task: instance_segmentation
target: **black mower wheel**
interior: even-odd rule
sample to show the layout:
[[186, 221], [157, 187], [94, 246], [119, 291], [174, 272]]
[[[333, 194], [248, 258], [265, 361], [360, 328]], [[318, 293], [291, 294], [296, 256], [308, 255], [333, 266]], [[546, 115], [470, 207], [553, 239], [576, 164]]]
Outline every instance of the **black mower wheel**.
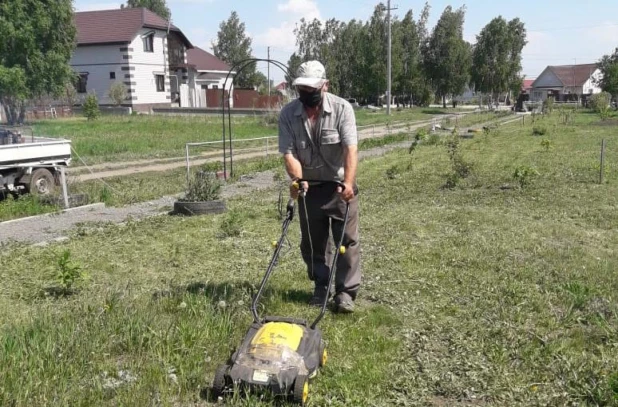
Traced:
[[305, 406], [308, 398], [309, 389], [309, 385], [308, 376], [304, 375], [298, 375], [294, 383], [292, 398], [294, 403], [301, 406]]
[[217, 369], [213, 380], [212, 391], [214, 400], [217, 400], [218, 398], [223, 396], [225, 391], [227, 382], [226, 377], [228, 370], [228, 365], [220, 365]]

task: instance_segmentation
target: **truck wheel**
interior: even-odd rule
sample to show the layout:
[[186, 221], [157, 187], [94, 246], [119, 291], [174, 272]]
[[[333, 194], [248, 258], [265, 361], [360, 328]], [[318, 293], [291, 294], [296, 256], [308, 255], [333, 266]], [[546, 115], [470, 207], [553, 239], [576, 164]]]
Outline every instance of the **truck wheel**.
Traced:
[[48, 195], [54, 192], [55, 188], [55, 180], [53, 175], [48, 169], [44, 168], [39, 168], [32, 172], [31, 178], [29, 186], [28, 192], [32, 194], [43, 195]]

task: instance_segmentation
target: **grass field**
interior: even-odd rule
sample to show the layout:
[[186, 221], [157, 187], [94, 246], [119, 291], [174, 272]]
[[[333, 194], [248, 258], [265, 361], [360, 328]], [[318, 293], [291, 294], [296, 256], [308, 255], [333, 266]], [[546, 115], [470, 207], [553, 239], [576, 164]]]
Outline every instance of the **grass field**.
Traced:
[[[40, 136], [62, 137], [72, 140], [72, 146], [79, 156], [88, 164], [158, 158], [181, 157], [185, 155], [185, 143], [190, 142], [220, 141], [222, 137], [223, 127], [222, 117], [218, 116], [190, 117], [137, 115], [120, 117], [104, 116], [95, 121], [88, 121], [82, 117], [68, 119], [39, 121], [34, 124], [34, 134]], [[383, 109], [377, 112], [357, 110], [358, 126], [399, 121], [414, 121], [423, 120], [455, 110], [429, 109], [413, 108], [400, 111], [393, 109], [390, 118]], [[277, 116], [232, 117], [232, 130], [234, 139], [243, 139], [277, 135]], [[74, 165], [78, 166], [83, 164], [75, 157]], [[226, 119], [226, 135], [229, 130], [229, 124]]]
[[[600, 125], [593, 114], [577, 114], [570, 125], [562, 125], [557, 115], [523, 127], [517, 123], [449, 146], [457, 152], [459, 166], [452, 166], [445, 143], [435, 140], [422, 144], [410, 155], [406, 148], [361, 163], [359, 173], [364, 280], [356, 314], [349, 316], [327, 315], [321, 324], [329, 344], [329, 363], [313, 382], [309, 398], [314, 406], [618, 406], [618, 277], [618, 156], [616, 126]], [[209, 383], [216, 366], [227, 358], [250, 324], [249, 301], [271, 254], [270, 242], [278, 236], [280, 225], [275, 209], [276, 190], [231, 200], [228, 214], [188, 218], [163, 216], [124, 225], [83, 225], [69, 241], [45, 247], [4, 246], [0, 272], [0, 405], [19, 406], [75, 405], [200, 406], [212, 405], [200, 397], [201, 388]], [[273, 314], [308, 316], [316, 311], [304, 305], [311, 291], [297, 250], [299, 233], [297, 221], [290, 232], [291, 245], [281, 260], [262, 310]], [[605, 184], [598, 184], [600, 139], [607, 139]], [[443, 187], [464, 161], [472, 170], [452, 188]], [[269, 401], [231, 399], [231, 406], [267, 406]], [[544, 136], [532, 136], [532, 126], [547, 128]]]

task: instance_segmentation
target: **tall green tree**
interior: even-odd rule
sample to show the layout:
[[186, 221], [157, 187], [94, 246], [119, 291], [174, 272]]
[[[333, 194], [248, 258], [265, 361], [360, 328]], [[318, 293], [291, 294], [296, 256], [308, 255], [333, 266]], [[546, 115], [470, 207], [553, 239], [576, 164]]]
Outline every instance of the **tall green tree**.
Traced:
[[[245, 33], [245, 24], [241, 22], [236, 11], [233, 10], [228, 20], [220, 22], [217, 41], [212, 43], [213, 50], [216, 57], [232, 66], [246, 59], [252, 58], [251, 38], [247, 37]], [[245, 67], [235, 78], [235, 83], [238, 88], [260, 86], [260, 79], [256, 74], [256, 64], [254, 63]]]
[[134, 8], [143, 7], [148, 9], [152, 11], [164, 19], [169, 20], [171, 16], [171, 12], [166, 3], [166, 0], [127, 0], [126, 7], [130, 8]]
[[66, 84], [74, 79], [74, 73], [69, 64], [75, 44], [75, 35], [76, 31], [73, 20], [73, 5], [71, 0], [42, 1], [38, 0], [2, 0], [0, 4], [0, 102], [4, 107], [8, 119], [11, 124], [23, 121], [25, 100], [42, 96], [47, 94], [57, 96], [64, 90]]
[[612, 55], [604, 55], [599, 62], [599, 67], [602, 74], [595, 82], [602, 90], [611, 94], [614, 99], [618, 98], [618, 48], [616, 48]]
[[503, 17], [499, 16], [490, 21], [477, 36], [477, 41], [474, 47], [472, 59], [471, 82], [476, 91], [489, 94], [493, 101], [497, 101], [500, 94], [504, 94], [521, 85], [521, 68], [522, 51], [526, 43], [526, 30], [523, 22], [516, 18], [507, 22]]
[[397, 33], [396, 37], [398, 46], [397, 48], [400, 55], [397, 68], [393, 73], [395, 80], [394, 90], [398, 96], [411, 105], [413, 101], [418, 99], [424, 84], [424, 76], [422, 70], [422, 62], [420, 46], [421, 39], [417, 22], [414, 20], [413, 11], [409, 10], [401, 22], [393, 27]]
[[320, 20], [316, 19], [307, 22], [304, 18], [300, 20], [300, 25], [294, 31], [296, 38], [296, 42], [298, 49], [297, 55], [304, 61], [313, 60], [319, 60], [325, 67], [327, 76], [330, 82], [331, 86], [330, 90], [336, 93], [341, 91], [340, 86], [341, 82], [340, 78], [342, 65], [347, 62], [340, 58], [341, 47], [340, 36], [345, 25], [335, 19], [329, 19], [323, 25]]
[[471, 46], [463, 38], [463, 27], [465, 15], [465, 6], [453, 11], [452, 6], [447, 6], [438, 21], [424, 47], [424, 64], [427, 77], [431, 80], [432, 86], [438, 96], [442, 98], [443, 105], [446, 109], [446, 96], [453, 97], [462, 93], [469, 81], [469, 74], [471, 59]]
[[372, 16], [365, 26], [366, 35], [365, 46], [365, 60], [366, 62], [363, 80], [365, 85], [363, 92], [373, 100], [378, 101], [381, 95], [385, 93], [387, 89], [387, 71], [388, 31], [386, 17], [386, 7], [383, 3], [379, 3], [375, 8]]

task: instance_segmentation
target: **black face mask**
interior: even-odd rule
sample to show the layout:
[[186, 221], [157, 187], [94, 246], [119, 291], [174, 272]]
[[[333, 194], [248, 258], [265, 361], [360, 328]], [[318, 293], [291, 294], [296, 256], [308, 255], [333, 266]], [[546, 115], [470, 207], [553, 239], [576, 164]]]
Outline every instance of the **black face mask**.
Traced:
[[299, 95], [299, 99], [306, 107], [310, 107], [312, 108], [318, 106], [321, 102], [322, 98], [321, 89], [317, 89], [316, 91], [312, 92], [302, 91], [304, 90], [298, 90]]

